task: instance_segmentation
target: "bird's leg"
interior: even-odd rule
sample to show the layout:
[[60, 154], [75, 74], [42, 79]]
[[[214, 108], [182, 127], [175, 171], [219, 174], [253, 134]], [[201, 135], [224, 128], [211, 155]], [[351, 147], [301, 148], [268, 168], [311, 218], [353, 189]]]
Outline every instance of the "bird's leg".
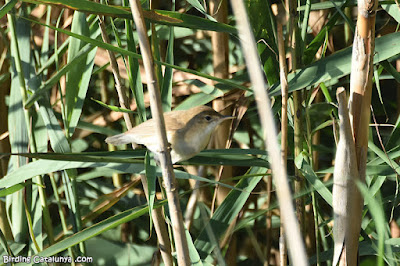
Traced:
[[[172, 148], [172, 144], [168, 142], [167, 143], [167, 151], [168, 149], [171, 153]], [[164, 151], [162, 149], [158, 148], [157, 151], [157, 153], [162, 154], [160, 153], [164, 153]]]
[[[156, 161], [158, 166], [161, 166], [160, 161], [159, 159], [161, 154], [165, 153], [165, 151], [160, 149], [161, 148], [158, 148], [154, 158]], [[171, 154], [172, 148], [172, 147], [171, 143], [168, 142], [167, 145], [167, 149]]]

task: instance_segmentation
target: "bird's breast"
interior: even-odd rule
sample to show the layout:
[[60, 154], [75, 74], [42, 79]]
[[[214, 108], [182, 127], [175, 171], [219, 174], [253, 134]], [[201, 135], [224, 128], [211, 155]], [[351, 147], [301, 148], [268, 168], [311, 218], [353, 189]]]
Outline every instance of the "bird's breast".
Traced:
[[172, 139], [171, 144], [172, 151], [171, 156], [180, 156], [179, 161], [185, 160], [190, 158], [194, 156], [207, 147], [211, 136], [211, 134], [202, 134], [198, 132], [195, 134], [189, 134], [192, 132], [188, 131], [189, 132], [177, 132]]

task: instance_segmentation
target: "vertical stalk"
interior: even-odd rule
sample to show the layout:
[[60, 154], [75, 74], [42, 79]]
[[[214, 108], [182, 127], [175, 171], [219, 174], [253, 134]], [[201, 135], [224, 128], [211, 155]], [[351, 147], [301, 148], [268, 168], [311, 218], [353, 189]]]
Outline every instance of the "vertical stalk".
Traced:
[[377, 4], [376, 0], [358, 0], [358, 15], [357, 26], [353, 46], [352, 65], [350, 83], [351, 88], [350, 103], [350, 120], [352, 125], [356, 146], [356, 151], [358, 163], [358, 167], [360, 171], [361, 179], [365, 180], [365, 166], [368, 144], [368, 134], [369, 130], [371, 95], [372, 91], [373, 63], [373, 59], [375, 43], [375, 19]]
[[[129, 100], [127, 96], [126, 89], [124, 85], [121, 77], [119, 71], [117, 63], [115, 56], [113, 52], [107, 49], [107, 53], [109, 57], [112, 70], [114, 76], [115, 84], [121, 108], [127, 109], [131, 109], [129, 107]], [[101, 34], [104, 42], [106, 43], [110, 43], [110, 41], [105, 28], [104, 20], [99, 16], [99, 25], [101, 30]], [[133, 117], [131, 113], [127, 113], [123, 113], [124, 120], [126, 124], [128, 130], [132, 128], [133, 124]]]
[[[358, 12], [357, 25], [353, 44], [351, 73], [350, 80], [350, 100], [349, 104], [350, 118], [355, 143], [357, 163], [359, 173], [359, 177], [352, 177], [353, 182], [361, 181], [365, 182], [368, 141], [372, 87], [373, 67], [373, 61], [375, 42], [375, 26], [376, 10], [378, 4], [376, 0], [358, 0]], [[347, 195], [352, 195], [352, 200], [349, 201], [351, 213], [351, 222], [347, 221], [346, 236], [344, 243], [344, 251], [341, 256], [340, 265], [356, 265], [358, 257], [357, 254], [359, 237], [362, 215], [363, 200], [360, 192], [355, 185], [353, 191], [349, 191]]]
[[[353, 35], [352, 30], [349, 24], [348, 23], [344, 23], [344, 31], [345, 43], [346, 47], [351, 45], [351, 40], [353, 39]], [[345, 12], [345, 15], [351, 19], [352, 19], [352, 13], [353, 7], [345, 7], [344, 14]]]
[[[302, 115], [303, 111], [302, 104], [302, 92], [300, 91], [293, 92], [294, 112], [294, 159], [302, 152], [303, 148], [303, 130]], [[295, 201], [297, 217], [299, 222], [302, 233], [304, 233], [304, 219], [305, 214], [304, 203], [304, 197], [297, 197]], [[304, 189], [304, 178], [300, 170], [296, 166], [295, 171], [294, 190], [295, 194], [300, 194]]]
[[[266, 248], [264, 266], [268, 266], [270, 261], [271, 253], [272, 242], [273, 238], [272, 233], [272, 210], [268, 210], [266, 214]], [[269, 209], [271, 205], [272, 187], [273, 189], [272, 182], [272, 176], [268, 175], [266, 179], [266, 187], [267, 195], [266, 204], [266, 208]], [[280, 234], [280, 238], [283, 237], [284, 231], [283, 226], [281, 223]]]
[[[316, 254], [317, 260], [317, 266], [321, 265], [320, 264], [319, 257], [319, 251], [317, 248], [319, 245], [318, 238], [318, 234], [316, 234], [318, 226], [317, 218], [314, 214], [316, 213], [316, 206], [317, 202], [316, 198], [314, 191], [310, 192], [311, 200], [311, 204], [305, 206], [304, 228], [304, 232], [307, 232], [306, 238], [305, 243], [306, 241], [307, 253], [309, 255]], [[316, 172], [315, 165], [313, 143], [314, 139], [312, 133], [311, 119], [309, 111], [311, 107], [311, 97], [310, 100], [307, 100], [305, 111], [306, 133], [307, 131], [306, 142], [308, 145], [308, 154], [311, 154], [310, 159], [311, 165]], [[311, 95], [314, 92], [310, 92]], [[318, 90], [316, 92], [318, 95]]]
[[164, 184], [166, 192], [170, 214], [177, 255], [178, 265], [190, 265], [190, 259], [185, 230], [183, 222], [183, 218], [179, 203], [179, 199], [176, 179], [173, 171], [170, 153], [166, 134], [164, 117], [162, 111], [161, 99], [160, 92], [154, 68], [154, 60], [152, 55], [146, 27], [140, 1], [136, 0], [130, 0], [131, 10], [138, 34], [140, 48], [143, 58], [143, 62], [146, 73], [146, 77], [148, 81], [148, 89], [150, 97], [150, 103], [152, 115], [156, 125], [156, 134], [160, 147], [160, 163], [162, 171]]
[[[287, 169], [287, 158], [288, 136], [288, 110], [287, 106], [288, 100], [288, 89], [287, 74], [286, 53], [284, 45], [283, 25], [287, 23], [286, 16], [286, 12], [279, 12], [284, 10], [279, 8], [278, 6], [274, 6], [274, 14], [277, 18], [277, 32], [278, 50], [280, 74], [280, 78], [282, 99], [281, 118], [281, 148], [282, 164], [285, 169]], [[279, 248], [280, 258], [280, 265], [287, 265], [287, 249], [285, 241], [285, 232], [282, 222], [280, 228]], [[268, 198], [272, 197], [271, 196], [272, 182], [272, 178], [270, 175], [268, 178], [268, 190], [267, 188]], [[272, 240], [270, 235], [267, 231], [267, 247], [270, 248], [270, 243]], [[271, 214], [267, 212], [267, 225], [271, 223]], [[267, 254], [267, 258], [269, 258], [270, 252], [268, 249]]]
[[[289, 16], [289, 38], [291, 58], [291, 70], [292, 72], [296, 71], [298, 66], [300, 63], [300, 55], [297, 51], [298, 47], [300, 44], [298, 36], [299, 34], [298, 23], [297, 0], [288, 0]], [[302, 114], [303, 110], [302, 105], [303, 99], [302, 95], [302, 91], [293, 91], [294, 115], [294, 155], [295, 159], [302, 151], [303, 149], [303, 135]], [[304, 235], [304, 217], [305, 213], [304, 204], [304, 197], [297, 197], [295, 201], [296, 210], [297, 218], [299, 222], [301, 231]], [[295, 194], [300, 194], [304, 189], [304, 178], [299, 169], [295, 165], [295, 171], [294, 190]]]
[[[291, 71], [295, 72], [301, 63], [301, 54], [298, 49], [304, 50], [303, 46], [306, 35], [306, 29], [308, 22], [308, 17], [305, 17], [303, 23], [303, 30], [301, 34], [303, 41], [300, 40], [300, 33], [298, 23], [297, 0], [286, 0], [288, 8], [289, 21], [289, 32], [288, 30], [290, 53], [290, 59]], [[293, 91], [293, 102], [294, 144], [294, 159], [303, 151], [303, 108], [302, 104], [303, 100], [303, 91]], [[304, 236], [306, 232], [305, 227], [306, 222], [305, 203], [304, 196], [295, 198], [296, 213], [298, 221], [300, 225], [300, 230]], [[297, 195], [301, 194], [305, 188], [305, 180], [300, 170], [295, 166], [294, 193]], [[310, 6], [310, 1], [307, 1], [305, 14], [309, 16]]]
[[[221, 32], [211, 31], [211, 39], [213, 55], [213, 62], [214, 76], [223, 79], [229, 79], [229, 57], [228, 34]], [[218, 22], [227, 23], [228, 7], [228, 0], [210, 0], [210, 13]], [[226, 148], [226, 144], [228, 139], [228, 133], [230, 129], [230, 123], [224, 121], [216, 130], [213, 135], [213, 147], [217, 149]], [[232, 107], [227, 107], [231, 104], [223, 98], [213, 100], [213, 108], [224, 115], [232, 115]], [[217, 203], [221, 204], [230, 190], [224, 187], [216, 186], [216, 195]], [[221, 166], [219, 173], [219, 180], [223, 180], [232, 177], [232, 172], [233, 170], [231, 166]]]
[[254, 38], [244, 4], [242, 0], [231, 0], [238, 27], [240, 40], [250, 79], [253, 85], [257, 105], [261, 123], [263, 130], [263, 136], [268, 152], [273, 177], [275, 182], [277, 194], [280, 206], [281, 216], [285, 229], [287, 238], [286, 239], [289, 246], [289, 251], [293, 265], [308, 265], [306, 254], [299, 227], [294, 214], [294, 210], [288, 182], [286, 170], [282, 165], [282, 159], [280, 149], [277, 140], [276, 128], [271, 110], [271, 105], [268, 97], [263, 73], [260, 66], [260, 62]]
[[[108, 86], [108, 72], [104, 71], [103, 71], [99, 73], [99, 77], [101, 81], [100, 85], [100, 89], [101, 101], [108, 104], [109, 103]], [[118, 173], [113, 173], [112, 176], [112, 181], [115, 187], [119, 188], [123, 186], [122, 174]], [[111, 151], [115, 151], [116, 149], [115, 145], [108, 144], [108, 150]]]
[[[151, 33], [151, 38], [150, 42], [152, 54], [155, 59], [160, 61], [163, 60], [165, 61], [166, 51], [166, 45], [160, 45], [161, 40], [159, 39], [157, 31], [154, 23], [150, 23]], [[157, 78], [157, 82], [159, 83], [163, 81], [163, 75], [161, 65], [155, 64], [154, 66], [154, 70]], [[149, 3], [149, 9], [152, 10], [156, 9], [160, 9], [161, 3], [163, 1], [157, 0], [150, 0]], [[173, 31], [173, 27], [169, 29]], [[170, 111], [170, 109], [167, 110]]]
[[[128, 97], [126, 93], [126, 89], [121, 78], [115, 56], [113, 52], [107, 49], [107, 53], [109, 58], [112, 71], [114, 78], [116, 91], [117, 91], [119, 101], [121, 108], [129, 109], [129, 101]], [[99, 16], [99, 23], [102, 38], [105, 43], [110, 43], [109, 37], [108, 37], [103, 17]], [[123, 112], [123, 117], [128, 130], [133, 127], [133, 114]], [[112, 180], [115, 187], [121, 187], [123, 184], [121, 176], [118, 174], [113, 174]], [[105, 96], [107, 92], [106, 86], [102, 86], [101, 90], [102, 92], [102, 96]], [[109, 145], [108, 144], [110, 152], [111, 151], [115, 150], [115, 146]]]
[[[160, 252], [163, 259], [164, 265], [173, 265], [173, 261], [171, 251], [171, 243], [169, 239], [168, 234], [167, 228], [165, 223], [161, 208], [158, 208], [151, 211], [152, 217], [160, 248]], [[111, 66], [115, 81], [119, 102], [121, 107], [126, 109], [130, 109], [129, 104], [129, 99], [127, 95], [126, 88], [123, 84], [123, 81], [120, 75], [117, 61], [115, 56], [113, 52], [107, 50], [110, 61]], [[104, 23], [104, 20], [100, 18], [99, 23], [103, 40], [106, 43], [110, 43], [109, 37], [108, 37]], [[124, 113], [123, 117], [128, 130], [132, 128], [133, 124], [133, 118], [132, 114]], [[145, 194], [147, 200], [149, 199], [148, 195], [148, 184], [147, 179], [145, 175], [141, 175], [141, 180], [142, 184]], [[117, 180], [119, 184], [119, 180]]]

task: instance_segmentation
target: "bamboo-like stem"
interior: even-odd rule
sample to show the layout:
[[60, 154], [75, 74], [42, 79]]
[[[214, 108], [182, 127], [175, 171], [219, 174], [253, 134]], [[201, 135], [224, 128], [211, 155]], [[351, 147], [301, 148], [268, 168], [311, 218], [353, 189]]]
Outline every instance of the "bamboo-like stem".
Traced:
[[[287, 74], [286, 55], [284, 45], [283, 33], [283, 29], [282, 24], [278, 21], [277, 25], [278, 45], [279, 58], [280, 76], [281, 90], [282, 94], [281, 123], [281, 144], [282, 164], [285, 169], [287, 169], [287, 162], [288, 132], [288, 112], [287, 108], [288, 98], [288, 89]], [[280, 261], [281, 265], [287, 265], [287, 249], [285, 241], [284, 242], [285, 232], [282, 223], [280, 227], [280, 232], [282, 239], [279, 246], [281, 257]]]
[[[279, 9], [280, 8], [276, 4], [273, 8], [273, 12], [277, 19], [277, 32], [278, 50], [278, 54], [280, 73], [280, 78], [282, 99], [281, 118], [281, 146], [282, 166], [287, 170], [287, 157], [288, 135], [288, 111], [287, 107], [288, 97], [287, 66], [286, 61], [286, 54], [284, 44], [283, 28], [283, 24], [287, 23], [286, 17], [286, 13], [283, 8]], [[280, 265], [287, 265], [287, 248], [284, 240], [285, 236], [285, 233], [283, 225], [281, 222], [280, 229], [279, 251], [280, 255]], [[272, 223], [271, 220], [271, 211], [267, 215], [267, 260], [270, 255], [271, 238], [270, 227]], [[272, 184], [272, 176], [269, 176], [268, 180], [267, 188], [268, 198], [272, 197], [271, 196]], [[268, 200], [268, 206], [270, 203], [270, 198]]]
[[[171, 243], [168, 236], [168, 232], [162, 212], [161, 208], [157, 209], [153, 209], [151, 213], [160, 248], [161, 255], [163, 259], [165, 265], [173, 265], [173, 261], [171, 251]], [[129, 104], [129, 100], [127, 95], [126, 88], [123, 84], [122, 79], [120, 75], [117, 61], [113, 52], [107, 50], [115, 81], [117, 93], [119, 98], [120, 106], [126, 109], [130, 109]], [[99, 23], [103, 40], [106, 43], [110, 43], [105, 27], [104, 22], [100, 17], [99, 19]], [[125, 122], [128, 130], [132, 128], [133, 124], [133, 116], [130, 114], [124, 113], [123, 116]], [[141, 180], [144, 190], [147, 201], [148, 199], [148, 185], [146, 176], [141, 175]]]
[[[272, 210], [268, 210], [266, 214], [266, 238], [265, 259], [264, 264], [265, 266], [269, 265], [270, 258], [271, 254], [272, 240], [273, 240], [272, 233]], [[272, 188], [272, 176], [268, 175], [266, 179], [266, 189], [267, 193], [266, 204], [266, 209], [270, 209], [271, 204]], [[284, 234], [284, 230], [282, 225], [281, 223], [280, 237]]]
[[[194, 180], [196, 181], [191, 184], [190, 184], [192, 188], [192, 192], [190, 196], [187, 204], [185, 210], [185, 214], [184, 221], [186, 229], [189, 230], [192, 224], [197, 204], [198, 201], [201, 196], [201, 182], [198, 180]], [[202, 165], [198, 167], [191, 166], [185, 168], [188, 173], [204, 177], [205, 173], [206, 167]]]
[[[320, 264], [320, 249], [319, 224], [319, 217], [317, 211], [317, 206], [318, 202], [314, 191], [311, 194], [312, 201], [311, 206], [312, 211], [309, 212], [309, 217], [313, 219], [314, 223], [308, 223], [308, 229], [306, 229], [309, 233], [309, 243], [308, 254], [315, 254], [317, 259], [317, 266], [321, 265]], [[312, 135], [311, 131], [310, 118], [309, 114], [307, 112], [307, 124], [308, 136], [311, 136], [311, 144], [309, 150], [311, 151], [308, 153], [312, 154], [312, 166], [314, 171], [318, 171], [319, 167], [319, 150], [311, 148], [320, 145], [320, 132], [319, 130]], [[318, 89], [315, 98], [314, 103], [321, 103], [323, 94], [321, 89]], [[317, 60], [321, 58], [324, 52], [321, 46], [316, 55]]]
[[[101, 101], [105, 103], [109, 103], [108, 86], [108, 73], [105, 71], [103, 71], [99, 73], [99, 77], [101, 81], [100, 85], [100, 89]], [[112, 176], [112, 181], [114, 186], [118, 188], [123, 186], [122, 174], [118, 173], [113, 173]], [[110, 151], [114, 151], [118, 149], [113, 145], [111, 144], [108, 144], [108, 150]], [[103, 31], [102, 27], [100, 31]]]
[[[350, 46], [351, 44], [351, 40], [353, 39], [353, 35], [352, 30], [349, 24], [348, 23], [344, 23], [344, 30], [345, 44], [346, 46]], [[352, 15], [353, 7], [345, 7], [344, 12], [344, 14], [352, 20]]]
[[263, 74], [261, 70], [260, 63], [254, 38], [244, 4], [242, 0], [231, 0], [238, 27], [239, 35], [251, 82], [252, 82], [261, 123], [263, 130], [263, 135], [269, 155], [269, 159], [272, 170], [272, 174], [275, 182], [277, 194], [280, 206], [281, 216], [286, 233], [286, 239], [289, 246], [289, 252], [293, 265], [308, 265], [304, 245], [295, 215], [287, 177], [286, 169], [282, 165], [282, 159], [280, 149], [277, 140], [277, 135], [269, 98], [268, 98]]
[[[229, 77], [229, 55], [228, 38], [228, 34], [220, 32], [213, 31], [211, 34], [211, 38], [213, 54], [213, 60], [214, 76], [219, 78], [226, 79]], [[223, 23], [227, 23], [228, 7], [227, 1], [223, 0], [211, 0], [209, 4], [210, 4], [210, 12], [217, 21]], [[226, 134], [224, 134], [225, 141], [220, 145], [225, 147], [226, 138]]]
[[[289, 17], [288, 23], [289, 25], [289, 34], [290, 50], [291, 58], [290, 56], [291, 70], [292, 72], [296, 71], [300, 62], [300, 56], [297, 50], [299, 45], [300, 45], [298, 37], [298, 25], [297, 0], [287, 0]], [[295, 158], [302, 152], [303, 148], [303, 131], [302, 114], [303, 110], [302, 103], [303, 99], [302, 95], [302, 91], [294, 91], [293, 94], [294, 114], [293, 118], [294, 122], [294, 156]], [[297, 217], [300, 225], [301, 231], [304, 235], [305, 232], [304, 227], [305, 222], [305, 218], [304, 197], [297, 197], [295, 201]], [[294, 190], [295, 194], [300, 194], [304, 189], [304, 178], [302, 174], [299, 169], [295, 165], [295, 171]]]
[[[113, 52], [107, 49], [107, 52], [109, 59], [115, 82], [115, 86], [118, 96], [119, 101], [121, 108], [129, 109], [129, 100], [127, 95], [126, 90], [120, 75], [117, 61]], [[109, 44], [110, 42], [106, 29], [105, 25], [104, 20], [100, 15], [99, 17], [99, 23], [102, 38], [104, 42]], [[133, 118], [132, 114], [123, 112], [123, 117], [128, 130], [133, 127]], [[123, 185], [121, 176], [118, 174], [113, 174], [112, 180], [115, 187], [120, 187]], [[101, 86], [102, 96], [107, 95], [107, 90], [105, 86]], [[115, 150], [115, 146], [109, 145], [108, 144], [110, 152], [111, 151]]]
[[[117, 61], [113, 52], [107, 49], [107, 53], [109, 57], [110, 63], [114, 77], [116, 90], [117, 92], [119, 101], [121, 108], [128, 109], [130, 109], [129, 104], [129, 100], [127, 95], [126, 88], [123, 84], [123, 81], [120, 75], [118, 67]], [[109, 44], [110, 40], [107, 34], [104, 22], [104, 21], [99, 15], [99, 24], [101, 32], [101, 36], [102, 36], [104, 42]], [[124, 120], [128, 130], [132, 128], [133, 126], [133, 114], [124, 112], [123, 115]]]
[[[315, 236], [315, 227], [318, 228], [317, 217], [314, 216], [315, 204], [317, 203], [314, 191], [312, 191], [310, 195], [311, 197], [311, 203], [304, 207], [304, 228], [305, 242], [308, 256], [309, 255], [315, 254], [317, 259], [316, 265], [320, 266], [319, 251], [316, 251], [316, 244], [318, 241]], [[313, 142], [312, 127], [311, 123], [310, 112], [311, 102], [306, 104], [307, 106], [305, 109], [306, 134], [306, 143], [308, 143], [308, 154], [311, 154], [310, 159], [312, 167], [314, 166]], [[318, 93], [318, 90], [315, 92]], [[313, 94], [311, 91], [311, 95]]]
[[200, 181], [198, 180], [196, 180], [193, 187], [193, 191], [189, 198], [186, 208], [185, 216], [184, 219], [185, 227], [189, 230], [193, 221], [194, 214], [196, 209], [197, 202], [200, 195]]
[[[356, 31], [353, 46], [352, 65], [350, 83], [350, 120], [352, 125], [354, 138], [355, 139], [358, 165], [359, 170], [363, 170], [365, 166], [367, 152], [368, 138], [368, 132], [370, 117], [370, 108], [372, 88], [373, 66], [373, 59], [375, 43], [375, 17], [377, 5], [376, 1], [372, 2], [368, 1], [358, 0], [358, 18]], [[363, 173], [360, 171], [360, 175], [365, 179], [365, 170]]]
[[281, 119], [281, 149], [283, 164], [286, 169], [287, 154], [288, 138], [288, 109], [287, 105], [288, 101], [288, 90], [287, 73], [286, 54], [284, 44], [283, 32], [283, 28], [282, 24], [278, 21], [277, 26], [279, 61], [280, 74], [281, 92], [282, 96]]
[[[159, 244], [160, 251], [164, 264], [168, 266], [174, 265], [172, 256], [171, 243], [163, 214], [162, 208], [156, 208], [158, 209], [153, 209], [151, 213], [155, 229]], [[147, 201], [149, 201], [149, 197], [147, 177], [145, 175], [141, 175], [141, 180]]]
[[[229, 79], [229, 55], [228, 34], [221, 32], [212, 31], [211, 34], [211, 39], [213, 55], [213, 62], [214, 76], [220, 78], [225, 79]], [[228, 265], [235, 265], [237, 256], [236, 235], [233, 235], [235, 222], [232, 223], [225, 234], [224, 240], [220, 244], [221, 250], [224, 245], [230, 245], [225, 255], [225, 260]], [[219, 149], [224, 148], [229, 149], [228, 133], [231, 127], [231, 122], [223, 122], [213, 134], [213, 148]], [[223, 23], [227, 23], [228, 9], [228, 1], [224, 0], [211, 0], [209, 4], [210, 6], [210, 12], [217, 21]], [[232, 111], [233, 109], [229, 101], [227, 101], [223, 96], [222, 98], [213, 100], [213, 108], [224, 115], [232, 115]], [[233, 182], [229, 180], [233, 175], [233, 166], [220, 166], [218, 170], [215, 171], [216, 175], [216, 181], [226, 180], [224, 182], [230, 184]], [[211, 210], [214, 212], [215, 200], [219, 206], [224, 200], [230, 191], [230, 189], [216, 185], [215, 187]]]
[[[352, 63], [350, 81], [350, 100], [349, 104], [350, 112], [350, 119], [355, 143], [357, 163], [360, 181], [365, 182], [368, 141], [372, 87], [373, 67], [373, 61], [375, 42], [375, 25], [376, 11], [378, 3], [376, 0], [358, 0], [358, 14], [357, 25], [353, 44], [352, 57]], [[353, 191], [348, 190], [348, 194], [352, 199], [349, 201], [351, 213], [351, 223], [346, 223], [346, 233], [340, 265], [356, 265], [357, 261], [357, 254], [362, 215], [363, 199], [360, 192], [355, 185]], [[356, 181], [359, 177], [352, 177], [352, 180]]]
[[[308, 254], [315, 254], [317, 259], [317, 266], [321, 265], [320, 264], [320, 248], [319, 228], [319, 220], [317, 211], [317, 207], [318, 203], [315, 192], [311, 192], [311, 203], [306, 213], [308, 220], [306, 223], [306, 230], [308, 233], [306, 242], [307, 250]], [[320, 131], [318, 131], [313, 134], [312, 135], [311, 128], [309, 109], [306, 109], [307, 125], [307, 134], [310, 139], [309, 152], [312, 156], [311, 155], [312, 162], [312, 166], [314, 171], [318, 171], [319, 165], [319, 152], [312, 147], [320, 145]], [[314, 103], [321, 103], [322, 93], [319, 89], [315, 98]], [[310, 222], [313, 221], [313, 223]]]
[[164, 184], [168, 201], [170, 215], [177, 254], [178, 265], [190, 265], [190, 260], [182, 214], [179, 203], [177, 184], [173, 170], [169, 148], [166, 133], [164, 117], [162, 111], [161, 98], [159, 88], [154, 70], [154, 60], [152, 56], [142, 9], [139, 0], [130, 0], [130, 4], [133, 18], [136, 26], [145, 70], [148, 83], [148, 89], [150, 97], [150, 103], [152, 116], [155, 122], [157, 139], [158, 139], [160, 147], [160, 155], [159, 157], [162, 170]]
[[[294, 155], [295, 159], [303, 150], [303, 128], [302, 115], [303, 111], [302, 104], [302, 91], [293, 91], [294, 115], [293, 119], [294, 121]], [[304, 205], [305, 207], [304, 197], [297, 197], [295, 200], [297, 217], [300, 225], [301, 231], [304, 235], [305, 210]], [[304, 178], [300, 170], [296, 166], [295, 168], [294, 193], [299, 195], [304, 189], [305, 185]]]
[[[229, 79], [229, 57], [228, 34], [221, 32], [211, 31], [211, 38], [213, 57], [213, 62], [214, 76], [220, 78], [225, 79]], [[211, 0], [209, 4], [210, 6], [210, 12], [217, 21], [223, 23], [227, 23], [228, 9], [228, 1], [224, 0]], [[228, 139], [228, 133], [230, 129], [230, 122], [223, 122], [216, 130], [213, 135], [213, 148], [219, 149], [226, 148], [226, 144]], [[213, 108], [218, 112], [224, 115], [232, 115], [232, 108], [227, 100], [223, 98], [213, 100]], [[217, 181], [223, 180], [231, 178], [233, 174], [233, 170], [232, 166], [221, 166], [218, 171], [214, 172], [218, 173]], [[219, 206], [222, 202], [230, 191], [230, 189], [216, 185], [214, 197], [215, 197]], [[227, 254], [227, 257], [235, 255]]]

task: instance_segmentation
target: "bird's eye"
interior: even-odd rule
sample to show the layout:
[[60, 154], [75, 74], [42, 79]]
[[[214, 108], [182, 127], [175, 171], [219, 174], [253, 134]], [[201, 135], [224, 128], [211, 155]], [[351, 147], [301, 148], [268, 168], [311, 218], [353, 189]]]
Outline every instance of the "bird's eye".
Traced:
[[212, 119], [212, 117], [208, 115], [207, 114], [204, 118], [208, 121], [211, 121]]

